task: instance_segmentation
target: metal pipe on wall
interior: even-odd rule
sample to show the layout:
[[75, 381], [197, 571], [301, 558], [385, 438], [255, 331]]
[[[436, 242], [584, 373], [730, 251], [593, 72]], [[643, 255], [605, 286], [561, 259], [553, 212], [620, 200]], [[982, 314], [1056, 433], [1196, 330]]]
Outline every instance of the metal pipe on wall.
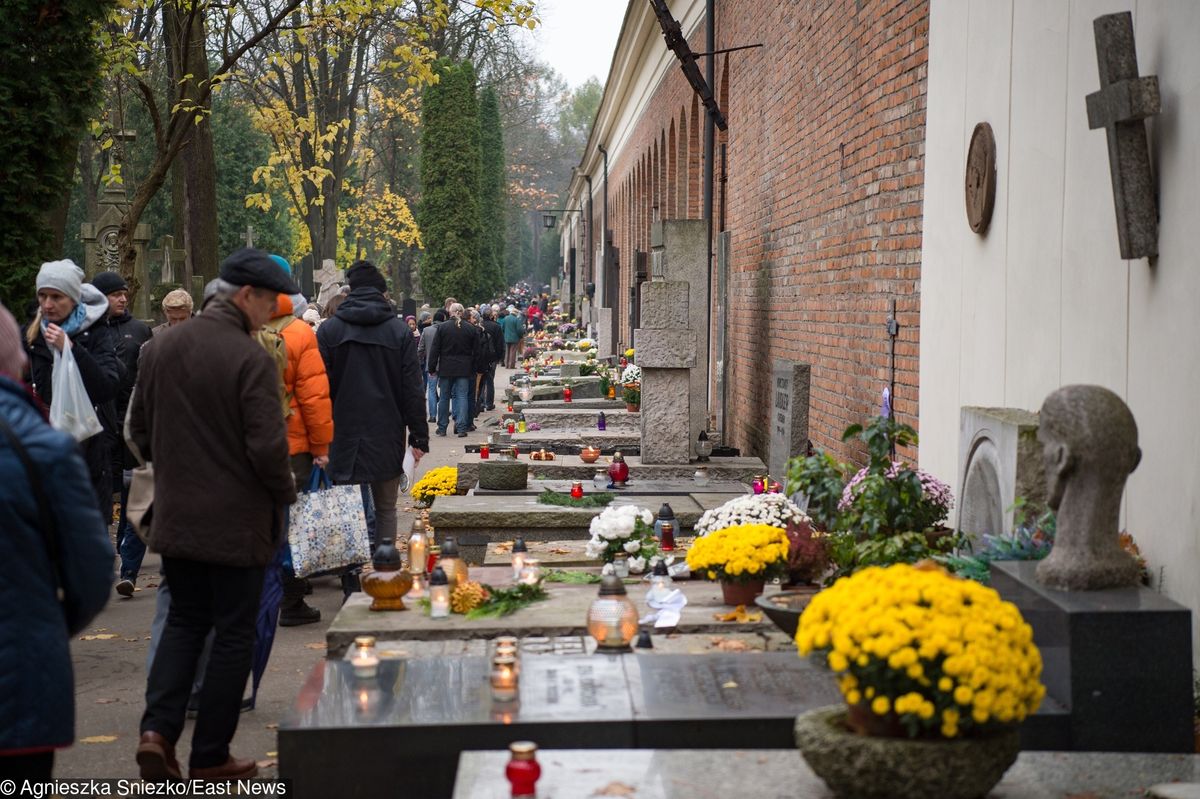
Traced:
[[[713, 259], [713, 194], [715, 121], [710, 112], [705, 114], [704, 141], [703, 194], [703, 214], [707, 224], [707, 265], [706, 310], [709, 320], [714, 317], [712, 305]], [[715, 0], [705, 0], [705, 51], [711, 54], [715, 49]], [[711, 413], [712, 383], [712, 332], [711, 327], [706, 340], [705, 366], [708, 385], [706, 395], [711, 406], [706, 409], [706, 419]], [[708, 86], [715, 94], [715, 55], [708, 55], [706, 59], [705, 79]], [[720, 429], [721, 443], [725, 444], [724, 429]]]
[[604, 201], [602, 209], [603, 226], [602, 235], [602, 251], [601, 266], [604, 276], [604, 305], [614, 311], [611, 315], [612, 323], [610, 342], [615, 346], [618, 339], [618, 328], [619, 318], [615, 311], [615, 306], [619, 296], [619, 291], [615, 291], [609, 285], [611, 275], [608, 274], [609, 252], [608, 189], [608, 152], [602, 144], [598, 144], [597, 149], [603, 156], [603, 185]]

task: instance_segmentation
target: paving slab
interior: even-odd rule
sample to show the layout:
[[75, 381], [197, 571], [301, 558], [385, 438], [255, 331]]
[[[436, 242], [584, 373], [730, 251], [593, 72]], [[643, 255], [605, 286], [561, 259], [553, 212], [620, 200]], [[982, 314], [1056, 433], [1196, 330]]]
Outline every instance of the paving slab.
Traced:
[[[677, 749], [639, 749], [606, 751], [553, 749], [552, 745], [537, 752], [542, 774], [537, 783], [538, 795], [558, 799], [587, 799], [598, 796], [624, 796], [639, 799], [681, 799], [685, 797], [740, 797], [832, 799], [833, 795], [796, 750], [760, 749], [699, 750]], [[1058, 799], [1065, 796], [1098, 797], [1140, 796], [1153, 781], [1200, 780], [1200, 755], [1108, 754], [1065, 752], [1023, 752], [989, 796], [1006, 799]], [[463, 752], [460, 757], [453, 799], [507, 799], [510, 790], [503, 772], [511, 756], [507, 750]]]
[[[597, 585], [544, 583], [550, 599], [532, 604], [506, 617], [471, 620], [452, 614], [451, 618], [434, 619], [415, 609], [396, 612], [373, 612], [369, 610], [371, 598], [361, 593], [350, 596], [326, 632], [327, 653], [331, 657], [341, 657], [357, 636], [371, 635], [382, 641], [435, 641], [489, 639], [502, 635], [559, 637], [586, 635], [586, 618], [588, 608], [597, 595]], [[777, 629], [765, 616], [755, 623], [719, 622], [713, 615], [732, 610], [722, 601], [720, 584], [699, 580], [676, 581], [688, 599], [678, 625], [666, 632], [693, 634], [759, 633]], [[500, 566], [471, 568], [471, 579], [498, 586], [512, 585], [511, 568]], [[646, 613], [645, 595], [648, 585], [643, 579], [630, 578], [626, 585], [629, 597], [642, 613]], [[780, 590], [777, 586], [767, 586], [766, 594]]]

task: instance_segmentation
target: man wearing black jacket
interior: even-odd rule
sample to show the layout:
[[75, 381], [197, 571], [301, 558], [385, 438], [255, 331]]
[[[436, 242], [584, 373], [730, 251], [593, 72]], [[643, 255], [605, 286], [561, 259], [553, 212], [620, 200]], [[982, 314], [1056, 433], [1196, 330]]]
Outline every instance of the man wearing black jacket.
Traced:
[[427, 368], [430, 374], [439, 377], [439, 397], [436, 435], [446, 436], [452, 399], [455, 419], [455, 432], [458, 437], [465, 437], [471, 424], [470, 413], [470, 397], [475, 377], [481, 337], [478, 330], [464, 319], [464, 307], [456, 302], [449, 307], [450, 318], [439, 325], [430, 349]]
[[369, 484], [376, 508], [376, 540], [396, 537], [398, 493], [406, 447], [410, 445], [417, 462], [429, 448], [423, 376], [417, 358], [417, 342], [385, 297], [386, 282], [374, 265], [367, 261], [357, 261], [346, 273], [351, 291], [332, 316], [318, 328], [318, 347], [326, 365], [333, 408], [334, 434], [327, 471], [334, 482]]
[[114, 491], [120, 491], [121, 503], [116, 538], [116, 549], [121, 561], [120, 578], [116, 586], [117, 593], [125, 597], [133, 596], [136, 581], [145, 552], [145, 545], [134, 532], [126, 517], [126, 508], [129, 490], [129, 471], [137, 465], [132, 454], [125, 445], [121, 431], [129, 402], [138, 374], [138, 359], [141, 348], [153, 336], [149, 326], [132, 316], [128, 309], [128, 287], [123, 277], [113, 270], [97, 273], [91, 284], [108, 298], [109, 308], [105, 323], [113, 334], [117, 357], [124, 366], [124, 375], [119, 385], [116, 401], [117, 430], [108, 431]]
[[476, 406], [476, 410], [494, 410], [494, 381], [497, 364], [504, 359], [506, 349], [503, 330], [499, 324], [493, 320], [493, 307], [484, 303], [480, 308], [482, 319], [481, 325], [486, 335], [485, 352], [483, 359], [486, 363], [486, 368], [482, 373]]

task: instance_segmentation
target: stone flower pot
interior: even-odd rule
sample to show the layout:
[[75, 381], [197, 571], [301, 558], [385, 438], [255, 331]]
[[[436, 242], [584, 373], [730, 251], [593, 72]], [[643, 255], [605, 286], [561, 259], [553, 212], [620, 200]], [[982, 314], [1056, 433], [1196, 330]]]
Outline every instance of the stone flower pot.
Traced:
[[975, 799], [985, 796], [1002, 778], [1019, 754], [1019, 735], [1015, 726], [986, 736], [946, 740], [864, 736], [853, 733], [846, 727], [847, 707], [838, 705], [815, 709], [799, 716], [794, 724], [797, 747], [807, 763], [837, 796], [861, 799]]
[[479, 474], [479, 488], [489, 490], [513, 490], [526, 488], [528, 480], [528, 463], [514, 460], [506, 461], [490, 461], [480, 463]]

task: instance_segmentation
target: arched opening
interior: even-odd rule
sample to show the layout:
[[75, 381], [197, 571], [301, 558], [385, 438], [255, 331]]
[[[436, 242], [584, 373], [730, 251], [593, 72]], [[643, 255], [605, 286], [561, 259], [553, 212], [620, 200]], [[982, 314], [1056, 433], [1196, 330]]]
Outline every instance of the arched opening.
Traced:
[[700, 137], [701, 124], [698, 97], [693, 93], [691, 107], [689, 131], [688, 195], [688, 218], [699, 218], [701, 213], [701, 205], [702, 157]]
[[688, 154], [686, 109], [681, 106], [679, 117], [678, 140], [678, 159], [675, 172], [676, 186], [676, 196], [675, 217], [684, 218], [688, 217], [687, 196], [687, 172]]

